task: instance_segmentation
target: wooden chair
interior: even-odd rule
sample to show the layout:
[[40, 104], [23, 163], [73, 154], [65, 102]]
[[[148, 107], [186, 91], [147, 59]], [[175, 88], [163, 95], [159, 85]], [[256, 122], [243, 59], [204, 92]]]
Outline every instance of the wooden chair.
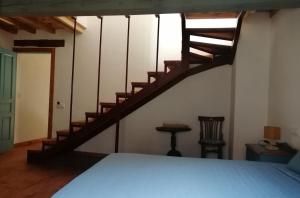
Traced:
[[207, 153], [217, 153], [219, 159], [223, 159], [223, 148], [225, 144], [225, 142], [223, 139], [223, 133], [222, 131], [223, 127], [224, 117], [209, 117], [199, 116], [198, 119], [200, 122], [200, 138], [199, 143], [201, 146], [201, 156], [202, 158], [206, 158]]

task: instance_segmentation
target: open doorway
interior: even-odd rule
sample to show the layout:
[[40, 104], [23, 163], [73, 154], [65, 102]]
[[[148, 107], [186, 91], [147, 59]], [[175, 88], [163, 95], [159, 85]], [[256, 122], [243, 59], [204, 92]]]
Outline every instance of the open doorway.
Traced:
[[15, 48], [17, 55], [17, 71], [16, 94], [16, 104], [15, 125], [14, 142], [16, 145], [25, 143], [39, 141], [44, 138], [51, 138], [52, 132], [53, 101], [54, 79], [55, 49], [49, 48]]

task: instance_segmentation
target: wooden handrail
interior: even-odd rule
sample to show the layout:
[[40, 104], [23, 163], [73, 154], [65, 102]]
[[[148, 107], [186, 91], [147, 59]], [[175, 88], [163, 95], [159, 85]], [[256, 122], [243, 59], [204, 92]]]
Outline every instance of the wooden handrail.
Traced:
[[101, 69], [101, 63], [102, 47], [102, 41], [103, 25], [103, 17], [99, 16], [101, 17], [97, 17], [100, 19], [100, 34], [99, 47], [99, 51], [98, 68], [98, 74], [97, 91], [97, 103], [96, 105], [97, 109], [96, 113], [97, 111], [97, 117], [98, 119], [99, 110], [100, 98], [99, 93], [100, 95], [100, 85]]
[[73, 47], [72, 60], [72, 64], [71, 81], [71, 88], [70, 103], [70, 107], [69, 124], [69, 132], [71, 133], [73, 132], [72, 121], [73, 104], [73, 97], [74, 81], [74, 73], [75, 61], [76, 45], [76, 33], [77, 23], [77, 19], [75, 16], [74, 21], [73, 38]]

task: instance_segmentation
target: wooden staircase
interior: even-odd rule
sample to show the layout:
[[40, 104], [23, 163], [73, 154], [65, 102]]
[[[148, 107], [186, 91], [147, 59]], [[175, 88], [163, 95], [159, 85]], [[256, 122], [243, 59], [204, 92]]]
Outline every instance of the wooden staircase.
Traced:
[[[163, 71], [154, 72], [152, 71], [148, 72], [148, 77], [147, 82], [131, 82], [132, 89], [130, 93], [120, 92], [116, 93], [116, 101], [112, 102], [100, 102], [100, 113], [92, 112], [85, 112], [85, 121], [72, 122], [70, 129], [57, 131], [57, 137], [53, 139], [44, 139], [42, 145], [42, 150], [28, 150], [27, 157], [28, 162], [36, 162], [45, 160], [65, 152], [71, 151], [103, 131], [126, 116], [187, 77], [210, 69], [224, 65], [233, 63], [237, 47], [243, 18], [245, 13], [236, 13], [237, 23], [235, 28], [188, 28], [187, 25], [190, 20], [199, 20], [204, 16], [203, 12], [198, 18], [196, 14], [182, 14], [182, 60], [176, 60], [164, 61], [165, 66]], [[226, 45], [207, 42], [202, 41], [203, 38], [208, 38], [220, 41], [230, 41], [233, 45]]]

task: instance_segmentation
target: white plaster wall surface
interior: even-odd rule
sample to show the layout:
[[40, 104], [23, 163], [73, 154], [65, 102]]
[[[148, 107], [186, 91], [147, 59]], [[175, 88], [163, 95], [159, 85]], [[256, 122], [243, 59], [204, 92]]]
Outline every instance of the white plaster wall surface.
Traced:
[[12, 34], [9, 33], [2, 30], [0, 30], [0, 47], [3, 48], [7, 49], [11, 49], [13, 44]]
[[269, 77], [271, 34], [271, 19], [267, 13], [256, 13], [245, 18], [241, 32], [241, 35], [234, 65], [235, 72], [235, 84], [234, 129], [234, 134], [233, 159], [245, 159], [245, 143], [257, 143], [263, 136], [263, 127], [267, 124], [268, 114], [268, 99]]
[[46, 138], [48, 133], [48, 123], [49, 101], [50, 78], [51, 60], [51, 54], [45, 53], [20, 53], [17, 57], [17, 75], [16, 102], [16, 106], [15, 125], [14, 142], [17, 143], [43, 138]]
[[[65, 39], [65, 47], [61, 48], [56, 48], [55, 67], [54, 94], [53, 129], [53, 135], [55, 135], [55, 130], [62, 129], [68, 126], [69, 108], [70, 84], [71, 74], [71, 70], [72, 42], [72, 38], [71, 34], [63, 31], [59, 31], [55, 34], [50, 34], [43, 31], [37, 31], [37, 34], [31, 34], [23, 31], [19, 31], [19, 33], [12, 38], [15, 39]], [[66, 107], [63, 109], [56, 109], [56, 101], [60, 101]]]
[[285, 141], [291, 144], [294, 148], [300, 149], [300, 105], [299, 101], [300, 95], [299, 87], [300, 83], [300, 66], [299, 68], [300, 58], [299, 54], [300, 48], [300, 41], [299, 37], [300, 33], [300, 9], [290, 9], [288, 10], [281, 10], [274, 16], [272, 26], [273, 37], [272, 38], [272, 52], [270, 74], [270, 86], [269, 109], [269, 124], [274, 126], [280, 126], [282, 129], [282, 141]]

